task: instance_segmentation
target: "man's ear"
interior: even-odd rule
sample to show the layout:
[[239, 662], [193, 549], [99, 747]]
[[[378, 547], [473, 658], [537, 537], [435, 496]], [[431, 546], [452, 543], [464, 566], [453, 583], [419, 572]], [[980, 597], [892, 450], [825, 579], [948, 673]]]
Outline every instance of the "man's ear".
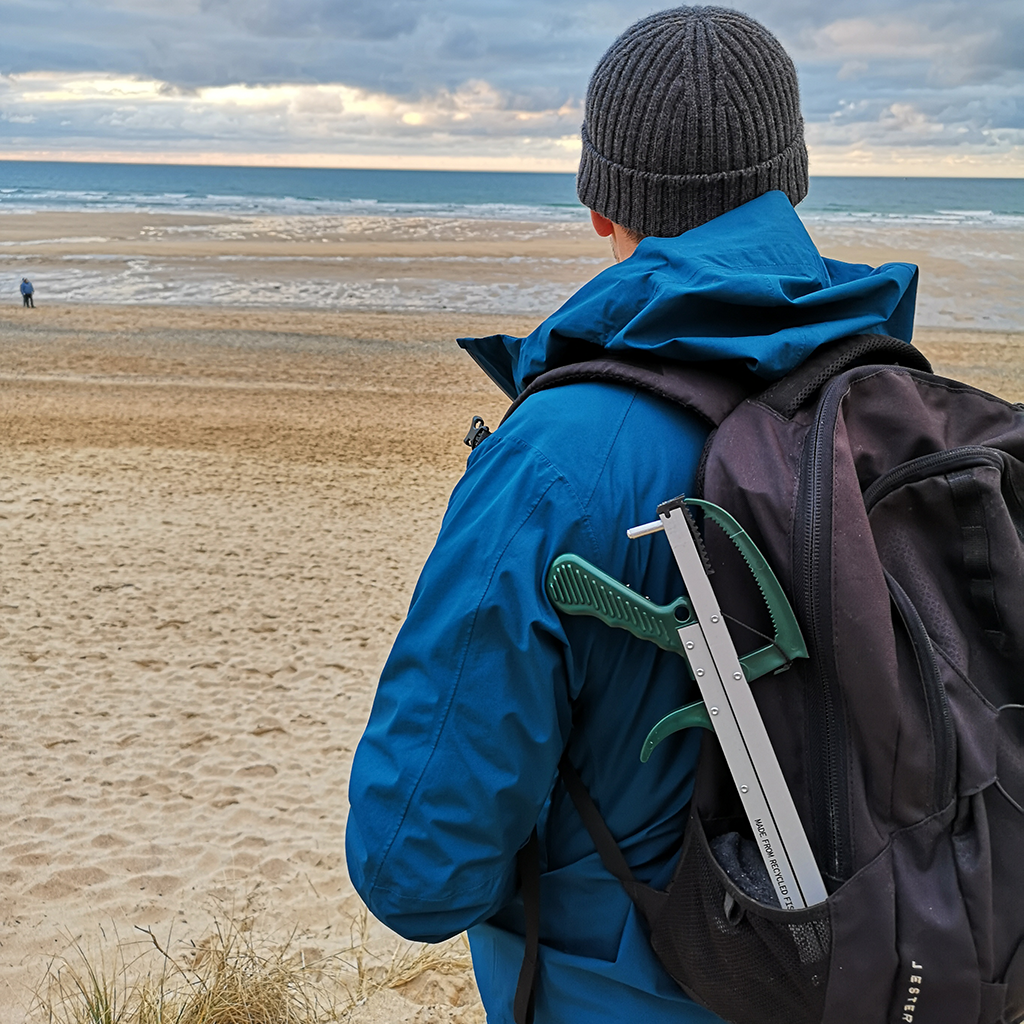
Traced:
[[597, 234], [601, 237], [607, 237], [611, 236], [614, 230], [614, 224], [612, 221], [591, 209], [590, 214], [593, 227]]

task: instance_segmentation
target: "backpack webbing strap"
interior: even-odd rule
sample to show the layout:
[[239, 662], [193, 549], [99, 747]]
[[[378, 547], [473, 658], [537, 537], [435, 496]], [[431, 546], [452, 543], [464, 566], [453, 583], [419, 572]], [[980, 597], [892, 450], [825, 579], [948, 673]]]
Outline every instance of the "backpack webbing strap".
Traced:
[[560, 777], [593, 841], [604, 866], [621, 884], [630, 899], [650, 926], [657, 917], [668, 894], [654, 889], [637, 881], [628, 865], [622, 852], [576, 770], [564, 754], [558, 767]]
[[848, 337], [819, 347], [797, 368], [762, 392], [755, 401], [774, 410], [788, 420], [833, 377], [852, 367], [871, 363], [894, 364], [931, 373], [931, 365], [925, 356], [911, 344], [886, 335], [861, 334]]
[[1004, 650], [1008, 639], [1002, 620], [996, 594], [985, 508], [985, 491], [972, 469], [963, 469], [945, 474], [955, 511], [961, 530], [963, 575], [968, 584], [970, 596], [981, 626], [987, 636], [1000, 651]]
[[[567, 755], [563, 754], [558, 766], [559, 775], [593, 841], [604, 866], [621, 884], [629, 897], [649, 926], [653, 925], [668, 895], [636, 880], [612, 834]], [[538, 834], [535, 827], [528, 841], [517, 855], [525, 923], [525, 950], [513, 1002], [513, 1024], [532, 1024], [534, 1011], [534, 995], [538, 970], [540, 904], [540, 867]]]
[[616, 383], [631, 387], [636, 387], [688, 409], [714, 428], [746, 398], [762, 390], [764, 383], [738, 361], [711, 363], [676, 363], [605, 357], [557, 367], [538, 376], [529, 384], [506, 411], [502, 423], [533, 393], [569, 384], [591, 382]]
[[514, 1024], [532, 1024], [534, 1011], [534, 995], [538, 965], [540, 901], [540, 871], [538, 834], [535, 827], [529, 839], [517, 854], [520, 884], [524, 906], [525, 928], [525, 951], [514, 998], [513, 1009]]

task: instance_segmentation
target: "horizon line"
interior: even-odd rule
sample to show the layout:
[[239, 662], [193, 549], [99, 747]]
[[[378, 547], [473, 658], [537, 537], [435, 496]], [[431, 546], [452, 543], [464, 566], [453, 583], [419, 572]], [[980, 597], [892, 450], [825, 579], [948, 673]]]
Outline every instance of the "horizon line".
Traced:
[[[154, 159], [152, 155], [111, 154], [105, 159], [95, 154], [4, 154], [0, 153], [0, 163], [53, 163], [137, 166], [215, 167], [229, 169], [285, 170], [349, 170], [466, 173], [506, 173], [576, 175], [575, 168], [512, 167], [392, 166], [364, 162], [357, 157], [358, 162], [329, 164], [308, 162], [286, 163], [279, 158], [272, 158], [262, 162], [249, 161], [236, 162], [202, 159]], [[971, 167], [967, 173], [951, 174], [948, 167], [941, 168], [941, 172], [922, 173], [915, 170], [901, 173], [893, 168], [859, 168], [855, 166], [844, 170], [810, 171], [810, 178], [846, 177], [857, 178], [958, 179], [1024, 180], [1024, 168], [1017, 174], [1007, 173], [1007, 168], [986, 169]]]

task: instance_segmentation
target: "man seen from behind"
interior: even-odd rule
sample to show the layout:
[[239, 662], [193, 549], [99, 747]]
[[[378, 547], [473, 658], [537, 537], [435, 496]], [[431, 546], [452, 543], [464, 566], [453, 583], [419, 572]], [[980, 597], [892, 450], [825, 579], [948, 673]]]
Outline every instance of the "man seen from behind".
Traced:
[[[531, 394], [469, 457], [385, 668], [352, 769], [347, 844], [349, 874], [377, 918], [411, 940], [438, 941], [468, 929], [478, 986], [491, 1024], [510, 1024], [524, 947], [524, 908], [516, 856], [537, 829], [540, 861], [540, 949], [533, 1012], [536, 1024], [681, 1024], [719, 1019], [687, 998], [655, 959], [639, 912], [603, 864], [557, 773], [563, 752], [579, 774], [638, 880], [663, 889], [672, 879], [692, 790], [701, 730], [683, 731], [660, 744], [646, 765], [637, 757], [648, 731], [667, 711], [694, 699], [679, 657], [588, 617], [561, 616], [545, 595], [544, 576], [557, 555], [576, 553], [659, 604], [678, 598], [682, 584], [663, 533], [630, 542], [625, 529], [652, 519], [659, 502], [692, 490], [709, 425], [681, 407], [623, 384], [588, 381]], [[526, 338], [496, 336], [461, 343], [511, 399], [538, 375], [558, 366], [611, 355], [688, 365], [731, 359], [768, 383], [798, 366], [820, 345], [860, 332], [910, 338], [915, 274], [905, 263], [873, 269], [822, 259], [793, 209], [808, 192], [807, 159], [794, 65], [778, 41], [761, 24], [732, 9], [683, 6], [643, 18], [618, 38], [598, 63], [588, 87], [577, 190], [599, 234], [610, 238], [617, 262], [589, 282]]]

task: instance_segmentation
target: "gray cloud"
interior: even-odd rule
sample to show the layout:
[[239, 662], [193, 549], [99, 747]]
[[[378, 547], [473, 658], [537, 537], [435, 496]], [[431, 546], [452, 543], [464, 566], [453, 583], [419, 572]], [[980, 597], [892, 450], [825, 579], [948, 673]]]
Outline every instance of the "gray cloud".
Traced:
[[406, 93], [442, 84], [451, 88], [470, 78], [482, 76], [515, 82], [539, 75], [577, 93], [596, 57], [619, 29], [630, 20], [628, 14], [617, 15], [612, 4], [579, 4], [569, 15], [537, 0], [515, 4], [502, 0], [482, 4], [431, 0], [203, 0], [200, 4], [129, 2], [122, 0], [3, 0], [0, 4], [0, 23], [5, 27], [0, 71], [89, 70], [150, 75], [188, 86], [289, 81], [341, 81], [363, 87], [382, 86]]
[[413, 32], [424, 13], [425, 0], [346, 0], [345, 4], [330, 0], [288, 0], [287, 4], [276, 0], [202, 0], [201, 9], [204, 13], [220, 15], [241, 29], [259, 36], [275, 38], [307, 38], [313, 36], [326, 36], [349, 40], [378, 40], [389, 41]]
[[[337, 83], [394, 97], [398, 102], [437, 102], [474, 82], [488, 82], [490, 107], [539, 114], [579, 106], [592, 65], [619, 31], [660, 4], [638, 5], [628, 0], [437, 0], [0, 0], [0, 20], [4, 33], [0, 73], [83, 72], [149, 77], [186, 92], [210, 86]], [[894, 145], [1006, 145], [1020, 127], [1024, 88], [1024, 10], [1018, 0], [854, 0], [837, 6], [816, 0], [751, 0], [732, 4], [756, 16], [776, 32], [793, 55], [800, 70], [805, 113], [813, 137], [836, 145], [881, 138]], [[5, 107], [0, 142], [14, 124], [42, 126], [69, 114], [25, 109]], [[486, 134], [509, 129], [499, 117], [448, 126], [453, 131]], [[566, 131], [566, 118], [548, 116], [529, 129], [555, 138]], [[119, 127], [110, 119], [95, 122], [112, 139]], [[407, 123], [409, 135], [428, 129]]]

